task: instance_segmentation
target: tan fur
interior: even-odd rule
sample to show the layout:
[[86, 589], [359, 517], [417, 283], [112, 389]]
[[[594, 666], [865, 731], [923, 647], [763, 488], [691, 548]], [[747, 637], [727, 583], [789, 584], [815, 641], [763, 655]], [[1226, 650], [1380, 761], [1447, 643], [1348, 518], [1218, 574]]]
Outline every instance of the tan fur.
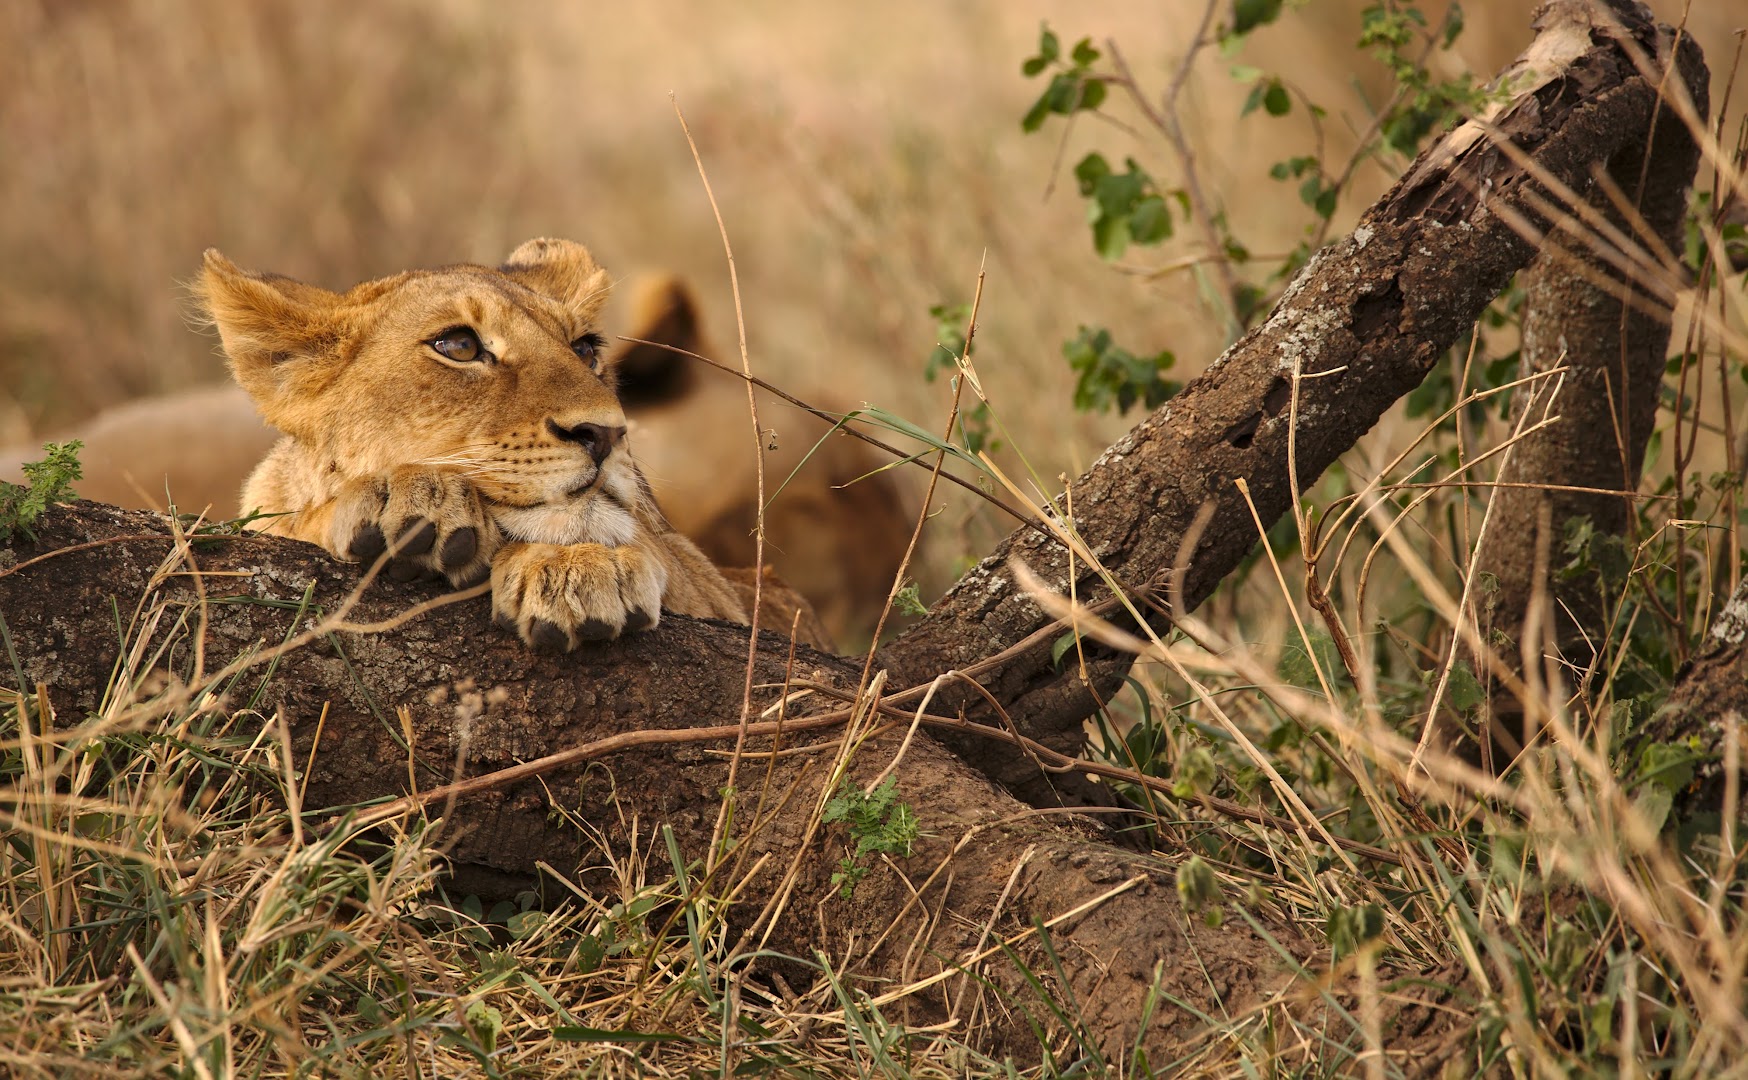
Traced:
[[[842, 431], [829, 433], [826, 423], [761, 390], [757, 392], [767, 497], [765, 562], [813, 603], [823, 624], [839, 639], [855, 640], [868, 634], [886, 600], [915, 523], [914, 499], [895, 470], [878, 471], [892, 459]], [[749, 566], [755, 561], [754, 531], [758, 504], [755, 445], [749, 422], [745, 381], [668, 348], [629, 345], [614, 361], [645, 474], [676, 528], [692, 538], [720, 566]], [[630, 335], [730, 362], [702, 336], [696, 301], [685, 285], [672, 276], [650, 276], [635, 282], [630, 325], [642, 329]], [[817, 385], [795, 389], [796, 396], [837, 414], [845, 404]]]
[[[241, 269], [209, 250], [197, 290], [222, 339], [234, 375], [269, 423], [286, 434], [248, 478], [242, 508], [276, 516], [257, 520], [254, 528], [318, 543], [339, 557], [367, 561], [389, 548], [388, 572], [400, 578], [442, 575], [458, 586], [490, 576], [495, 616], [530, 643], [557, 649], [656, 625], [662, 610], [745, 621], [735, 591], [701, 552], [664, 520], [622, 437], [627, 422], [598, 356], [592, 364], [573, 351], [570, 343], [594, 332], [610, 281], [582, 246], [563, 240], [534, 240], [518, 247], [501, 269], [464, 265], [398, 274], [338, 293]], [[490, 358], [464, 363], [444, 358], [431, 343], [456, 328], [470, 328]]]
[[42, 442], [81, 441], [82, 479], [74, 486], [80, 497], [127, 507], [166, 510], [172, 500], [181, 512], [202, 512], [219, 519], [232, 517], [245, 476], [281, 436], [262, 422], [254, 406], [238, 386], [226, 384], [196, 387], [134, 401], [110, 408], [76, 426], [32, 443], [0, 449], [0, 479], [20, 482], [23, 462], [40, 460]]

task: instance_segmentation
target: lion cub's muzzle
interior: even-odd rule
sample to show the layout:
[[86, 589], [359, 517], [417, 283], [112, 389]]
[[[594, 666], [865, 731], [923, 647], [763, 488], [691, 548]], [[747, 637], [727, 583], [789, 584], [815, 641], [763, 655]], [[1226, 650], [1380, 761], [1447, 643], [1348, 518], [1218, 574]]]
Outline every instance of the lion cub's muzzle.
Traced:
[[546, 426], [550, 434], [557, 439], [580, 446], [591, 458], [597, 467], [621, 444], [628, 429], [623, 425], [611, 427], [595, 423], [581, 423], [566, 427], [553, 418], [547, 418]]

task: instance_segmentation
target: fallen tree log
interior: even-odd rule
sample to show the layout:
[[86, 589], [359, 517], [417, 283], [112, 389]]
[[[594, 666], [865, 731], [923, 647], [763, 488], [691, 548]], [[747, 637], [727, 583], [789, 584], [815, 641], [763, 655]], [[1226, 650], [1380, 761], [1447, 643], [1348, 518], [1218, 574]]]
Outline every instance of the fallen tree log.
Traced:
[[[728, 773], [721, 732], [695, 738], [687, 729], [734, 723], [741, 710], [747, 649], [746, 628], [673, 616], [661, 630], [563, 656], [536, 654], [491, 625], [487, 601], [477, 598], [424, 611], [395, 629], [325, 631], [276, 659], [257, 708], [286, 718], [308, 808], [356, 805], [495, 771], [563, 749], [618, 744], [618, 749], [474, 792], [445, 811], [450, 856], [465, 890], [504, 895], [535, 884], [542, 863], [570, 876], [586, 858], [586, 837], [552, 815], [556, 804], [621, 850], [633, 845], [628, 820], [670, 827], [690, 859], [709, 851]], [[891, 871], [869, 875], [846, 901], [832, 880], [843, 839], [821, 830], [817, 808], [836, 788], [831, 765], [847, 721], [818, 718], [831, 699], [816, 691], [793, 715], [782, 758], [750, 757], [739, 765], [734, 857], [744, 875], [739, 929], [749, 941], [803, 959], [822, 952], [840, 973], [873, 987], [947, 976], [937, 989], [902, 999], [916, 1021], [942, 1022], [967, 995], [959, 966], [985, 975], [1022, 1003], [1028, 991], [994, 942], [1020, 934], [1016, 950], [1037, 971], [1050, 967], [1024, 928], [1048, 922], [1092, 1027], [1115, 1046], [1133, 1042], [1141, 1003], [1164, 961], [1163, 987], [1204, 1009], [1252, 1009], [1288, 980], [1274, 945], [1183, 917], [1168, 866], [1097, 842], [1092, 828], [1043, 816], [1010, 798], [926, 735], [912, 741], [899, 768], [900, 792], [924, 820], [914, 854]], [[95, 712], [112, 688], [168, 681], [157, 700], [183, 703], [190, 688], [212, 684], [220, 664], [261, 654], [343, 612], [348, 628], [395, 622], [431, 595], [420, 586], [375, 581], [349, 606], [359, 575], [312, 545], [252, 534], [179, 542], [159, 515], [83, 503], [49, 513], [0, 576], [0, 611], [30, 683], [42, 685], [62, 717]], [[853, 692], [859, 668], [764, 633], [756, 657], [755, 717], [799, 683]], [[888, 767], [905, 732], [902, 725], [847, 757], [846, 781], [865, 786]], [[170, 671], [116, 665], [115, 607], [135, 614], [121, 647], [123, 657], [176, 655]], [[1162, 1047], [1190, 1041], [1201, 1024], [1192, 1012], [1172, 1010], [1152, 1033]], [[1038, 1051], [1023, 1025], [1012, 1019], [993, 1033], [991, 1050]], [[1290, 922], [1274, 918], [1270, 930], [1298, 956], [1317, 951]], [[778, 749], [777, 740], [749, 740], [748, 754]]]
[[[975, 972], [1024, 1007], [1030, 991], [996, 944], [1004, 940], [1036, 971], [1047, 970], [1034, 927], [1047, 927], [1067, 985], [1104, 1051], [1133, 1045], [1148, 991], [1156, 987], [1184, 1006], [1159, 1010], [1143, 1039], [1154, 1061], [1171, 1061], [1212, 1037], [1202, 1014], [1266, 1030], [1277, 1011], [1316, 1012], [1321, 999], [1286, 996], [1300, 964], [1325, 967], [1326, 950], [1264, 896], [1217, 931], [1183, 910], [1163, 863], [1106, 847], [1087, 824], [1035, 812], [978, 775], [973, 765], [1023, 791], [1036, 786], [1037, 760], [978, 735], [960, 739], [961, 757], [899, 723], [843, 752], [843, 725], [870, 720], [836, 700], [856, 689], [859, 668], [763, 634], [754, 657], [752, 716], [794, 725], [784, 735], [749, 738], [734, 762], [721, 735], [742, 715], [747, 630], [674, 617], [658, 631], [556, 657], [532, 654], [491, 625], [486, 603], [457, 601], [383, 629], [430, 596], [416, 587], [376, 581], [349, 607], [358, 573], [306, 545], [256, 536], [175, 539], [163, 519], [88, 505], [53, 511], [0, 575], [0, 604], [27, 683], [41, 686], [64, 717], [99, 708], [114, 675], [169, 699], [210, 685], [215, 671], [346, 611], [348, 622], [277, 658], [256, 707], [288, 724], [308, 807], [338, 807], [400, 796], [590, 746], [601, 751], [476, 788], [442, 807], [456, 869], [480, 884], [578, 872], [586, 846], [555, 804], [614, 844], [628, 844], [627, 821], [668, 825], [687, 858], [745, 876], [730, 920], [745, 944], [808, 959], [817, 950], [872, 992], [915, 986], [891, 1002], [919, 1021], [971, 1020]], [[1314, 258], [1271, 318], [1105, 455], [1074, 487], [1077, 530], [1117, 576], [1156, 600], [1181, 557], [1186, 602], [1201, 600], [1257, 540], [1250, 509], [1234, 488], [1242, 477], [1265, 523], [1290, 505], [1289, 452], [1308, 483], [1416, 382], [1535, 251], [1506, 217], [1542, 220], [1543, 174], [1582, 191], [1593, 167], [1647, 136], [1658, 92], [1634, 67], [1624, 42], [1658, 56], [1659, 32], [1639, 10], [1623, 7], [1624, 38], [1596, 22], [1587, 4], [1552, 4], [1531, 57], [1539, 77], [1490, 119], [1528, 163], [1469, 125], [1440, 140], [1346, 239]], [[1053, 669], [1048, 642], [1061, 631], [1013, 583], [1007, 560], [1021, 558], [1054, 586], [1067, 581], [1067, 558], [1055, 544], [1025, 532], [1008, 539], [925, 619], [877, 657], [904, 712], [920, 708], [926, 686], [947, 670], [969, 671], [1027, 735], [1050, 747], [1078, 750], [1078, 725], [1112, 690], [1131, 658], [1097, 650], [1090, 686]], [[868, 785], [901, 753], [900, 790], [925, 824], [913, 856], [877, 866], [846, 901], [831, 878], [844, 839], [818, 820], [840, 767], [849, 784]], [[1437, 1044], [1461, 1055], [1462, 1015], [1397, 1003], [1386, 1027], [1392, 1057]], [[991, 1051], [1037, 1044], [1013, 1009], [980, 1016]], [[1326, 1055], [1364, 1040], [1337, 1017], [1303, 1053]], [[945, 683], [929, 711], [944, 714], [983, 697]], [[1196, 551], [1178, 549], [1207, 505], [1213, 513]], [[726, 787], [737, 809], [726, 837], [716, 827]], [[115, 605], [137, 614], [119, 646], [114, 634]], [[161, 652], [135, 648], [143, 638], [173, 645]], [[161, 655], [163, 672], [139, 667]]]

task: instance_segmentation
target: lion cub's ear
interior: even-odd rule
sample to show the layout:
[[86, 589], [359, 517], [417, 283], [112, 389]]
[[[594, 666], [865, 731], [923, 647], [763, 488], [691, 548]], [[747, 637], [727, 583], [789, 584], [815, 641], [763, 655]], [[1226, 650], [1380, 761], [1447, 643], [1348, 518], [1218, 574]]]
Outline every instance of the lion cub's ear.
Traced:
[[243, 271], [215, 249], [208, 249], [195, 291], [199, 303], [218, 330], [234, 376], [255, 401], [265, 417], [272, 423], [290, 386], [317, 374], [312, 368], [325, 368], [341, 360], [344, 330], [336, 311], [341, 297], [326, 290], [281, 277]]
[[527, 241], [516, 247], [500, 270], [524, 285], [565, 305], [583, 321], [592, 324], [596, 321], [611, 289], [611, 280], [584, 246], [570, 240], [542, 238]]
[[698, 354], [705, 354], [697, 304], [690, 287], [672, 273], [640, 276], [632, 281], [631, 329], [626, 336], [643, 340], [629, 343], [611, 361], [617, 393], [627, 407], [652, 405], [679, 398], [689, 389], [700, 362], [674, 351], [675, 348]]

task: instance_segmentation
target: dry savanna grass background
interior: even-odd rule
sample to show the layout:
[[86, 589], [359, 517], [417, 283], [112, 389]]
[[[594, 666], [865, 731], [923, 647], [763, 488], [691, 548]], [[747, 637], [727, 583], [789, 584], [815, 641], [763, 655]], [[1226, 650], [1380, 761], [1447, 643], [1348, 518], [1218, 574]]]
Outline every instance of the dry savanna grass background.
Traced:
[[[1185, 378], [1220, 353], [1232, 336], [1199, 230], [1101, 262], [1069, 168], [1089, 149], [1135, 157], [1168, 187], [1184, 182], [1180, 161], [1119, 93], [1094, 117], [1023, 135], [1018, 119], [1041, 88], [1018, 72], [1047, 20], [1065, 39], [1113, 40], [1157, 100], [1195, 31], [1201, 3], [886, 0], [883, 4], [639, 3], [13, 0], [0, 6], [0, 38], [11, 43], [0, 132], [0, 444], [50, 435], [109, 405], [225, 378], [215, 341], [190, 327], [184, 288], [205, 249], [333, 288], [412, 266], [496, 261], [532, 235], [581, 239], [617, 274], [673, 269], [697, 285], [720, 359], [733, 359], [733, 302], [716, 224], [668, 94], [684, 109], [734, 244], [753, 370], [780, 385], [823, 388], [939, 429], [950, 391], [922, 374], [938, 333], [931, 305], [969, 301], [985, 268], [976, 362], [1000, 428], [1002, 468], [1052, 491], [1138, 418], [1077, 412], [1061, 343], [1089, 323], [1139, 354], [1171, 349]], [[975, 1050], [975, 1030], [907, 1031], [832, 975], [790, 993], [739, 977], [724, 915], [737, 882], [697, 883], [648, 821], [627, 827], [648, 846], [590, 854], [613, 886], [565, 905], [492, 907], [444, 892], [441, 846], [416, 819], [403, 831], [305, 840], [285, 808], [295, 767], [279, 727], [214, 695], [163, 704], [154, 683], [121, 678], [99, 716], [53, 716], [53, 703], [0, 691], [0, 1070], [26, 1075], [546, 1075], [711, 1075], [732, 1061], [801, 1076], [1016, 1075]], [[1375, 679], [1295, 711], [1256, 690], [1269, 679], [1324, 692], [1303, 591], [1260, 571], [1207, 606], [1211, 636], [1170, 644], [1209, 684], [1193, 689], [1161, 663], [1138, 664], [1104, 751], [1157, 776], [1238, 776], [1250, 762], [1207, 735], [1220, 702], [1326, 827], [1368, 842], [1437, 831], [1378, 876], [1332, 870], [1328, 847], [1176, 807], [1152, 839], [1172, 864], [1191, 851], [1228, 898], [1260, 889], [1312, 926], [1373, 941], [1401, 971], [1459, 970], [1477, 988], [1476, 1038], [1511, 1075], [1730, 1075], [1748, 1055], [1739, 859], [1731, 846], [1674, 850], [1635, 811], [1645, 792], [1612, 769], [1606, 723], [1521, 764], [1505, 788], [1433, 788], [1404, 816], [1417, 725], [1440, 708], [1429, 677], [1456, 655], [1450, 623], [1421, 582], [1463, 592], [1484, 493], [1450, 485], [1399, 511], [1411, 523], [1374, 568], [1375, 597], [1355, 596], [1352, 565], [1384, 542], [1359, 522], [1354, 557], [1325, 569]], [[1269, 178], [1271, 164], [1312, 153], [1339, 170], [1392, 90], [1389, 72], [1354, 45], [1363, 0], [1307, 0], [1229, 54], [1203, 49], [1185, 83], [1183, 119], [1208, 199], [1256, 258], [1235, 272], [1261, 287], [1312, 220], [1294, 185]], [[1739, 573], [1740, 515], [1728, 481], [1684, 509], [1650, 501], [1613, 633], [1588, 661], [1612, 679], [1542, 703], [1553, 718], [1630, 716], [1661, 692]], [[1664, 411], [1696, 472], [1734, 462], [1722, 402], [1742, 416], [1742, 277], [1710, 284], [1719, 320], [1694, 349], [1706, 392]], [[1505, 437], [1505, 422], [1480, 408], [1431, 438], [1426, 460], [1385, 468], [1435, 422], [1397, 409], [1313, 496], [1340, 494], [1355, 475], [1426, 479]], [[1210, 1019], [1207, 1048], [1181, 1075], [1261, 1075], [1281, 1047], [1321, 1047], [1327, 1033], [1282, 1029], [1265, 1013]], [[1456, 48], [1426, 55], [1435, 76], [1494, 72], [1529, 39], [1527, 3], [1471, 0]], [[924, 575], [940, 586], [1006, 527], [961, 498], [933, 520]], [[1745, 13], [1725, 0], [1652, 4], [1699, 39], [1723, 101]], [[1044, 1036], [1036, 1075], [1142, 1075], [1132, 1062], [1079, 1062], [1067, 1021]], [[1386, 156], [1360, 160], [1330, 226], [1337, 236], [1406, 163]], [[1239, 113], [1253, 86], [1234, 67], [1279, 76], [1294, 98], [1287, 117]], [[1310, 1075], [1387, 1075], [1380, 1054], [1364, 1062], [1332, 1053]], [[811, 420], [762, 416], [784, 438], [811, 439]], [[1267, 784], [1223, 792], [1286, 814]], [[1319, 739], [1332, 730], [1370, 756], [1337, 759]], [[1678, 455], [1665, 451], [1645, 485], [1657, 490]], [[1658, 606], [1678, 577], [1693, 603]], [[1493, 357], [1510, 353], [1510, 327], [1485, 342]], [[1718, 130], [1736, 147], [1740, 103]]]

